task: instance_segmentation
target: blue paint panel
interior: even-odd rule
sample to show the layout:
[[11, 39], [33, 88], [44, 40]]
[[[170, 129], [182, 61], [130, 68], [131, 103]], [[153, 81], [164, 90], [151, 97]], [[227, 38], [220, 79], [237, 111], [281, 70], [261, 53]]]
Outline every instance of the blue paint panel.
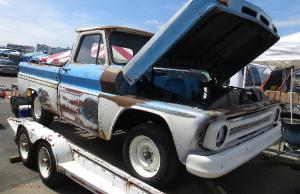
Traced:
[[159, 87], [163, 88], [168, 91], [178, 95], [187, 99], [192, 99], [192, 93], [198, 94], [199, 92], [199, 86], [200, 82], [199, 79], [183, 77], [175, 77], [163, 76], [159, 76], [161, 77], [156, 77], [154, 80], [154, 85]]
[[67, 64], [61, 69], [60, 73], [61, 81], [62, 84], [66, 84], [72, 87], [87, 90], [94, 92], [100, 92], [101, 90], [100, 78], [106, 66], [102, 65], [90, 64]]
[[21, 62], [19, 65], [20, 69], [20, 72], [38, 77], [47, 79], [55, 81], [59, 81], [59, 78], [58, 73], [60, 69], [60, 67], [47, 65], [32, 64], [32, 63]]

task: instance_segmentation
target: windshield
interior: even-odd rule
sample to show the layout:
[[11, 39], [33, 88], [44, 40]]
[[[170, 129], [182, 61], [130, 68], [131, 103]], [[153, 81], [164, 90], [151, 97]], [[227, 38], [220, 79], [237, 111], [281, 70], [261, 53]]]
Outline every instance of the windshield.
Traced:
[[127, 64], [140, 49], [148, 42], [151, 37], [129, 33], [123, 32], [112, 32], [110, 35], [110, 48], [112, 55], [112, 59], [113, 63], [123, 65]]

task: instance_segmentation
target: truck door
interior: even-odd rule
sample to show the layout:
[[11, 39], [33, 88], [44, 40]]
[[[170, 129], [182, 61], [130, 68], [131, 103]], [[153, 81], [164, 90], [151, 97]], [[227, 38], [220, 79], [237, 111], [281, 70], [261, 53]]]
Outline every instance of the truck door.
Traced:
[[92, 132], [97, 133], [99, 127], [98, 116], [98, 97], [101, 90], [100, 77], [102, 73], [107, 66], [105, 64], [105, 53], [103, 37], [100, 32], [91, 32], [87, 33], [81, 34], [78, 40], [75, 52], [72, 57], [72, 62], [61, 68], [60, 73], [61, 82], [59, 86], [59, 109], [61, 117], [62, 117], [70, 122], [75, 124]]

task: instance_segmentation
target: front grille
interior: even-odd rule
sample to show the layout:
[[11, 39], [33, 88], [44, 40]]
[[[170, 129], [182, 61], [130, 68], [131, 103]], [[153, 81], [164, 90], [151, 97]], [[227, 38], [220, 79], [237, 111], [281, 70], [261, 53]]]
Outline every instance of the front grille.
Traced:
[[252, 129], [260, 126], [264, 124], [269, 122], [271, 119], [272, 118], [270, 114], [269, 116], [267, 116], [259, 120], [249, 123], [235, 127], [231, 129], [230, 130], [229, 136], [235, 135], [241, 133], [250, 129]]

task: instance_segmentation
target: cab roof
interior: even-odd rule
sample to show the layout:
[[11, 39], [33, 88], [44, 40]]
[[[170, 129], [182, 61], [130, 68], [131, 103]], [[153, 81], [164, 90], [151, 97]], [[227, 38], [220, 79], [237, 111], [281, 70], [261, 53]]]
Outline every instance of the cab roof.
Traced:
[[98, 26], [94, 27], [77, 28], [76, 32], [82, 32], [98, 30], [115, 31], [123, 31], [135, 34], [140, 34], [146, 36], [152, 37], [155, 34], [150, 32], [149, 32], [132, 28], [119, 26]]

